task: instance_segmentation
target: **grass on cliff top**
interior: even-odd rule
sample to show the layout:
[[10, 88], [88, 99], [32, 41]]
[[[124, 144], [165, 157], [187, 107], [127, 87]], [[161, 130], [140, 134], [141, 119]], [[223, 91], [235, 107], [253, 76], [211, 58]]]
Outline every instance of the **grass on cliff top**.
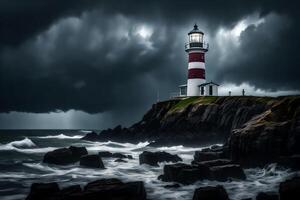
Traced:
[[217, 99], [219, 97], [215, 96], [207, 96], [203, 97], [189, 97], [182, 100], [178, 102], [178, 103], [171, 107], [171, 110], [170, 108], [169, 112], [173, 112], [174, 111], [183, 109], [192, 104], [198, 103], [201, 104], [209, 104], [214, 103]]

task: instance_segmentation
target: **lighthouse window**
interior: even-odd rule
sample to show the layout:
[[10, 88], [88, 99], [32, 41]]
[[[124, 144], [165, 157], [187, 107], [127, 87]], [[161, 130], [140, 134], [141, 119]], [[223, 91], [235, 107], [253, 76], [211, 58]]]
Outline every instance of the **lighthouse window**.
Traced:
[[193, 43], [198, 43], [202, 41], [202, 35], [198, 33], [194, 33], [190, 35], [190, 42]]

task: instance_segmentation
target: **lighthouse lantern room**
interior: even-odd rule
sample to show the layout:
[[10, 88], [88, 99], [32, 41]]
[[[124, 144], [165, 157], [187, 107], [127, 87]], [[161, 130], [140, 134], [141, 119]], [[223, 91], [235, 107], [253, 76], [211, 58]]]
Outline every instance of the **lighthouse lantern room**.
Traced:
[[185, 50], [188, 55], [188, 71], [187, 84], [179, 86], [180, 93], [179, 93], [178, 97], [193, 96], [218, 96], [218, 84], [211, 82], [207, 83], [205, 75], [206, 75], [205, 70], [205, 53], [208, 52], [209, 45], [204, 42], [204, 33], [198, 29], [197, 23], [195, 24], [193, 30], [188, 33], [188, 42], [185, 46]]

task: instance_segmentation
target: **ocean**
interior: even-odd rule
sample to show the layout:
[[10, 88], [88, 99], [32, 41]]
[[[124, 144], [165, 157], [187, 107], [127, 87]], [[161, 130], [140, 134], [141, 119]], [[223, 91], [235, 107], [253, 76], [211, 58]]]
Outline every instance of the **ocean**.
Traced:
[[[135, 144], [128, 143], [106, 142], [92, 142], [80, 140], [88, 131], [86, 130], [0, 130], [0, 200], [14, 200], [25, 199], [30, 189], [31, 184], [35, 182], [58, 182], [61, 188], [72, 185], [79, 184], [83, 186], [87, 183], [97, 179], [110, 178], [117, 178], [123, 181], [144, 181], [147, 192], [148, 199], [172, 199], [187, 200], [192, 198], [195, 188], [202, 186], [213, 185], [223, 185], [227, 191], [231, 200], [237, 200], [256, 196], [259, 191], [278, 191], [278, 184], [294, 174], [288, 169], [278, 168], [274, 163], [264, 168], [256, 168], [244, 169], [248, 179], [244, 181], [231, 181], [223, 182], [203, 180], [192, 185], [182, 186], [179, 188], [164, 188], [165, 185], [172, 184], [158, 180], [157, 177], [162, 174], [164, 163], [160, 163], [159, 167], [155, 167], [143, 164], [139, 165], [138, 155], [145, 151], [165, 151], [170, 153], [179, 155], [185, 163], [190, 163], [193, 159], [194, 152], [206, 147], [193, 148], [181, 146], [163, 147], [149, 147], [147, 142]], [[93, 169], [81, 168], [78, 163], [65, 166], [59, 166], [42, 163], [43, 155], [47, 152], [62, 147], [69, 147], [70, 145], [79, 146], [85, 146], [90, 154], [95, 154], [100, 151], [120, 152], [120, 153], [132, 155], [134, 159], [124, 163], [114, 162], [115, 158], [102, 158], [106, 169]]]

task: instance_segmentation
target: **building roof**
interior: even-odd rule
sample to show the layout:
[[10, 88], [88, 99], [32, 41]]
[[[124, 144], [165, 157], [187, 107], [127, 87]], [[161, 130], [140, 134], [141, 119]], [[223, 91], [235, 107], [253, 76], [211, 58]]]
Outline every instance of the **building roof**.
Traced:
[[177, 86], [180, 88], [183, 87], [187, 87], [187, 84], [185, 84]]
[[198, 33], [205, 34], [203, 32], [199, 30], [197, 24], [195, 24], [194, 27], [194, 29], [187, 34], [189, 35], [193, 33]]
[[198, 85], [198, 87], [209, 85], [214, 85], [219, 86], [219, 84], [215, 83], [211, 81], [212, 82], [209, 82]]

